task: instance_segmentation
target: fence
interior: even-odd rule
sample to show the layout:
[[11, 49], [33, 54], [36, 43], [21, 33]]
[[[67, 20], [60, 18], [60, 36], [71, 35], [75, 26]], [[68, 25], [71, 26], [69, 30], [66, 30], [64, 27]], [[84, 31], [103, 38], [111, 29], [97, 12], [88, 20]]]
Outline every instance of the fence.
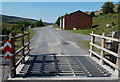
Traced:
[[13, 33], [10, 33], [9, 38], [10, 41], [12, 41], [12, 45], [13, 53], [11, 54], [13, 54], [10, 65], [10, 73], [11, 77], [15, 77], [16, 75], [16, 69], [18, 66], [18, 65], [22, 63], [22, 64], [25, 63], [25, 57], [29, 54], [30, 50], [29, 45], [30, 44], [29, 37], [30, 32], [29, 31], [25, 33], [23, 30], [21, 33], [17, 35]]
[[[89, 49], [91, 58], [93, 56], [99, 59], [101, 65], [105, 65], [104, 64], [108, 65], [113, 68], [115, 73], [116, 73], [116, 75], [120, 77], [120, 36], [119, 38], [119, 39], [118, 39], [111, 37], [106, 37], [104, 33], [103, 33], [101, 37], [101, 35], [97, 35], [92, 32], [90, 35], [91, 35], [90, 50]], [[117, 52], [114, 51], [107, 48], [106, 47], [106, 40], [110, 40], [113, 44], [113, 42], [117, 43], [118, 47], [117, 45]], [[95, 39], [96, 37], [101, 39], [101, 45], [96, 44]], [[96, 52], [94, 48], [96, 48], [100, 50], [100, 53]], [[114, 61], [116, 62], [111, 61], [111, 55], [113, 59], [114, 56]]]
[[6, 63], [6, 60], [4, 59], [3, 52], [3, 40], [8, 40], [8, 35], [0, 35], [0, 70], [1, 68], [0, 72], [1, 76], [0, 74], [0, 81], [3, 80], [7, 79], [9, 75], [8, 71], [8, 67]]

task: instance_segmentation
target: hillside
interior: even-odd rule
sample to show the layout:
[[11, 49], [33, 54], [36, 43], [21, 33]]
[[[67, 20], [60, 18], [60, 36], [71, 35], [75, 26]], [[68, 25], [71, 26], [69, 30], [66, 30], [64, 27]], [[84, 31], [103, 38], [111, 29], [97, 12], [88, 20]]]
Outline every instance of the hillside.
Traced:
[[[99, 14], [102, 13], [102, 9], [101, 9], [97, 11], [95, 11], [95, 13], [96, 17], [93, 17], [93, 25], [91, 26], [95, 27], [93, 26], [98, 26], [96, 28], [88, 29], [74, 30], [70, 30], [75, 33], [79, 33], [88, 35], [92, 32], [90, 31], [93, 31], [97, 34], [102, 34], [103, 32], [108, 34], [109, 33], [113, 31], [119, 30], [118, 29], [118, 15], [117, 11], [118, 13], [117, 9], [119, 4], [114, 4], [114, 9], [115, 13], [110, 14], [112, 13], [108, 14], [102, 15]], [[114, 26], [114, 28], [110, 27], [106, 27], [107, 24], [112, 24], [112, 23], [116, 24]], [[89, 14], [92, 12], [87, 12], [85, 13]]]
[[0, 14], [1, 19], [0, 20], [0, 25], [2, 22], [2, 28], [0, 26], [0, 29], [4, 29], [10, 30], [12, 26], [13, 27], [15, 25], [19, 24], [21, 20], [22, 21], [32, 22], [30, 23], [37, 21], [37, 20], [26, 18], [24, 18], [13, 16], [2, 15]]
[[[102, 9], [94, 11], [96, 16], [98, 16], [102, 13]], [[117, 9], [119, 5], [120, 4], [114, 4], [114, 11], [117, 12], [118, 12]], [[90, 15], [91, 12], [88, 11], [84, 12]]]
[[[98, 17], [94, 17], [93, 20], [93, 26], [96, 25], [100, 25], [98, 27], [93, 29], [93, 31], [94, 29], [96, 33], [101, 34], [103, 32], [108, 33], [112, 31], [118, 30], [117, 26], [118, 28], [118, 13], [113, 13], [115, 14], [108, 14], [102, 15]], [[114, 28], [110, 27], [106, 27], [107, 24], [112, 24], [112, 23], [116, 24], [114, 26]]]
[[20, 21], [26, 21], [31, 22], [35, 22], [37, 20], [26, 18], [17, 17], [13, 16], [0, 15], [1, 16], [2, 16], [2, 21], [3, 23], [14, 24], [19, 24]]
[[[90, 29], [85, 29], [75, 30], [71, 30], [71, 32], [84, 34], [88, 35], [92, 32], [90, 31], [93, 31], [97, 34], [102, 34], [104, 32], [108, 34], [109, 33], [112, 31], [118, 30], [117, 26], [118, 28], [118, 13], [113, 13], [115, 14], [109, 14], [101, 15], [97, 17], [93, 17], [93, 26], [97, 25], [98, 27]], [[113, 21], [114, 25], [115, 23], [114, 28], [110, 27], [106, 27], [106, 24], [111, 24]]]
[[[0, 19], [0, 25], [2, 23], [2, 28], [0, 27], [0, 29], [7, 29], [7, 30], [10, 30], [14, 26], [20, 23], [21, 21], [27, 21], [27, 22], [33, 23], [36, 22], [37, 20], [34, 19], [30, 19], [30, 18], [21, 18], [21, 17], [16, 17], [16, 16], [7, 16], [7, 15], [2, 15], [0, 14], [1, 19]], [[44, 23], [44, 25], [49, 25], [53, 23], [43, 22]], [[1, 20], [2, 19], [2, 20]]]

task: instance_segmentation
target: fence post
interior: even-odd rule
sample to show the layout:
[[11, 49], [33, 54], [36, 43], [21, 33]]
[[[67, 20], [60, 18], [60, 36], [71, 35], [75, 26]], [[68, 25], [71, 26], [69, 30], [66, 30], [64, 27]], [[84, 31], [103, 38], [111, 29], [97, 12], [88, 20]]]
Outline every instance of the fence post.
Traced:
[[[120, 79], [120, 58], [117, 58], [116, 64], [118, 67], [118, 69], [115, 69], [115, 73]], [[120, 57], [120, 41], [118, 44], [118, 57]]]
[[[113, 52], [114, 50], [114, 42], [115, 41], [111, 40], [111, 44], [110, 48]], [[109, 55], [110, 59], [111, 62], [112, 60], [112, 62], [116, 59], [111, 55]], [[116, 35], [114, 34], [116, 33], [112, 32], [112, 38], [116, 38], [114, 36]]]
[[[105, 48], [105, 45], [106, 39], [102, 38], [101, 47], [104, 48]], [[104, 58], [104, 54], [106, 53], [102, 50], [101, 49], [101, 53], [100, 53], [102, 58]], [[104, 63], [103, 59], [100, 59], [100, 64], [103, 65]], [[102, 35], [104, 38], [105, 34], [105, 33], [103, 33]]]
[[[93, 36], [91, 35], [91, 43], [95, 43], [95, 36]], [[95, 46], [90, 45], [90, 51], [93, 51], [93, 47]], [[91, 58], [93, 54], [90, 52], [90, 56]], [[91, 34], [93, 34], [94, 33], [93, 30]]]
[[[28, 34], [27, 38], [27, 42], [31, 42], [29, 40], [29, 34]], [[30, 50], [29, 43], [27, 48], [29, 49], [27, 50]], [[28, 33], [29, 33], [29, 29], [28, 28]], [[30, 54], [29, 52], [28, 56]]]
[[14, 69], [15, 65], [15, 61], [16, 63], [15, 58], [15, 54], [14, 56], [15, 50], [15, 38], [14, 40], [15, 34], [14, 33], [10, 33], [9, 37], [11, 42], [12, 42], [12, 53], [13, 55], [11, 59], [10, 66], [10, 77], [13, 77], [11, 78], [15, 77], [16, 73], [16, 69]]
[[[22, 34], [21, 39], [21, 46], [24, 47], [24, 32], [22, 29], [21, 34]], [[25, 48], [23, 48], [21, 52], [22, 55], [25, 56], [24, 51], [25, 53], [24, 49]], [[25, 58], [24, 58], [21, 63], [24, 64], [25, 62]]]

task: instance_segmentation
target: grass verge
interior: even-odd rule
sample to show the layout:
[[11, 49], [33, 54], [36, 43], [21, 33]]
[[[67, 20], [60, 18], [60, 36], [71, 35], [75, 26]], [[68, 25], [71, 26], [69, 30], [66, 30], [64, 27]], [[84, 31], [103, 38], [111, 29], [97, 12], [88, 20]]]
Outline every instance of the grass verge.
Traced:
[[[79, 42], [82, 43], [82, 44], [86, 49], [90, 49], [90, 43], [89, 45], [90, 40], [84, 40]], [[100, 52], [100, 49], [94, 47], [93, 50], [93, 51], [98, 52]], [[98, 42], [96, 42], [94, 43], [100, 46], [100, 43]]]
[[29, 27], [30, 34], [29, 39], [31, 40], [34, 35], [35, 35], [35, 31], [30, 28]]
[[54, 25], [53, 28], [60, 28], [60, 26]]
[[[35, 31], [30, 28], [28, 29], [30, 33], [29, 38], [29, 40], [31, 40], [35, 33]], [[20, 46], [21, 42], [22, 41], [16, 41], [15, 44], [16, 45]], [[15, 47], [15, 50], [19, 49], [21, 47]], [[27, 37], [24, 37], [25, 41], [27, 40], [25, 38]], [[20, 38], [16, 39], [19, 40], [20, 40]], [[25, 33], [27, 32], [26, 30]]]

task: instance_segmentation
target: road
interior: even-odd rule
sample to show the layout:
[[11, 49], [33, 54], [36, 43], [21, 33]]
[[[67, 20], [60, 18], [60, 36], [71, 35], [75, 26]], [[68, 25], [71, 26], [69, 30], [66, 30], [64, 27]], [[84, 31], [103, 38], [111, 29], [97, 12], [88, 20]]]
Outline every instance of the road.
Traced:
[[[16, 82], [16, 81], [23, 82], [27, 82], [25, 81], [34, 82], [39, 82], [37, 81], [46, 82], [57, 82], [55, 81], [64, 82], [69, 82], [67, 81], [76, 82], [117, 82], [118, 80], [118, 78], [114, 78], [114, 79], [111, 78], [111, 74], [101, 66], [89, 57], [89, 53], [81, 46], [77, 46], [76, 41], [76, 37], [78, 40], [89, 40], [90, 38], [89, 36], [76, 34], [65, 31], [51, 27], [53, 25], [49, 26], [38, 28], [34, 28], [32, 29], [36, 31], [36, 33], [33, 38], [32, 37], [30, 48], [31, 46], [31, 53], [29, 56], [28, 60], [27, 60], [22, 68], [15, 78], [10, 79], [6, 82], [11, 82], [9, 81]], [[80, 36], [80, 39], [79, 38]]]
[[[38, 28], [34, 28], [34, 29], [36, 32], [35, 36], [32, 38], [31, 43], [31, 54], [23, 67], [18, 75], [18, 76], [23, 77], [35, 76], [39, 77], [44, 76], [51, 76], [58, 77], [62, 76], [69, 77], [67, 76], [84, 77], [110, 77], [110, 73], [94, 61], [89, 57], [89, 55], [88, 51], [84, 50], [83, 48], [79, 46], [79, 47], [73, 42], [72, 41], [69, 37], [73, 37], [71, 38], [74, 39], [73, 34], [69, 35], [71, 33], [67, 34], [66, 33], [68, 32], [62, 31], [63, 30], [53, 28], [52, 24], [51, 26], [49, 26]], [[83, 39], [90, 39], [90, 37], [86, 36], [88, 37], [84, 37]], [[63, 35], [65, 34], [66, 36]], [[65, 33], [62, 33], [63, 32]]]
[[[63, 55], [78, 56], [82, 56], [89, 55], [88, 51], [84, 50], [83, 48], [79, 47], [74, 43], [76, 42], [73, 42], [65, 38], [65, 37], [69, 36], [68, 37], [72, 36], [67, 34], [64, 32], [63, 34], [63, 31], [60, 31], [60, 32], [55, 29], [54, 30], [52, 26], [46, 26], [48, 27], [39, 28], [35, 28], [33, 29], [37, 32], [36, 33], [32, 40], [30, 41], [32, 42], [31, 45], [32, 51], [31, 49], [31, 54], [36, 54], [34, 55], [40, 54], [38, 55], [43, 54], [49, 54], [54, 53], [58, 55]], [[85, 38], [86, 37], [82, 38], [85, 39]], [[66, 35], [68, 36], [63, 36]], [[89, 39], [91, 38], [86, 38]]]

